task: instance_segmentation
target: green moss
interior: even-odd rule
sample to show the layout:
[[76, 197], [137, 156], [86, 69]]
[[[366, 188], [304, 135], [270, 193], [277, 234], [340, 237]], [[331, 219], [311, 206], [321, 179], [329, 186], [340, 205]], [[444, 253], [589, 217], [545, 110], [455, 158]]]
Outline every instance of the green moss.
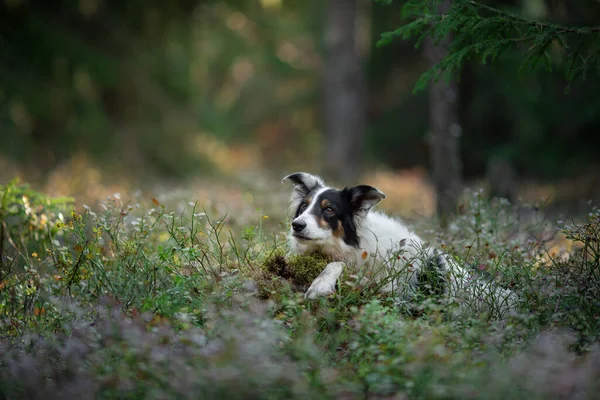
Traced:
[[325, 268], [331, 260], [319, 253], [315, 253], [307, 255], [293, 255], [287, 259], [288, 266], [287, 270], [290, 275], [289, 279], [294, 283], [298, 285], [309, 285]]
[[279, 276], [284, 276], [284, 275], [288, 268], [287, 260], [286, 260], [283, 252], [279, 250], [276, 250], [268, 256], [265, 260], [263, 264], [264, 269], [272, 274]]
[[265, 260], [264, 265], [265, 270], [277, 276], [284, 278], [294, 285], [303, 286], [309, 285], [323, 270], [331, 260], [322, 254], [318, 253], [305, 254], [301, 255], [293, 255], [287, 258], [282, 251], [275, 251]]

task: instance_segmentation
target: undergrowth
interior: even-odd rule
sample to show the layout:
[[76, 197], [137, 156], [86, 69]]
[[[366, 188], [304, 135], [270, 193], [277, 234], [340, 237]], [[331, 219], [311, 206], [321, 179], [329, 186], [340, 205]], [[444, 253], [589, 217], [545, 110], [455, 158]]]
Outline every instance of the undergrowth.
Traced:
[[[523, 209], [500, 200], [489, 201], [479, 192], [467, 193], [457, 216], [446, 231], [423, 228], [421, 232], [470, 270], [474, 279], [484, 279], [515, 291], [521, 299], [516, 310], [505, 315], [469, 312], [469, 299], [453, 299], [463, 305], [465, 312], [448, 314], [447, 303], [434, 296], [419, 296], [409, 312], [390, 297], [348, 275], [341, 279], [336, 294], [314, 301], [304, 300], [303, 293], [327, 261], [318, 256], [287, 258], [284, 232], [268, 232], [259, 213], [256, 226], [234, 227], [226, 216], [209, 217], [199, 204], [189, 203], [177, 214], [155, 199], [127, 203], [115, 194], [96, 208], [73, 204], [72, 198], [52, 199], [16, 181], [0, 186], [1, 248], [0, 272], [0, 398], [316, 398], [594, 398], [600, 387], [600, 209], [593, 208], [585, 222], [552, 224], [533, 208]], [[565, 236], [568, 254], [548, 245], [558, 233]]]

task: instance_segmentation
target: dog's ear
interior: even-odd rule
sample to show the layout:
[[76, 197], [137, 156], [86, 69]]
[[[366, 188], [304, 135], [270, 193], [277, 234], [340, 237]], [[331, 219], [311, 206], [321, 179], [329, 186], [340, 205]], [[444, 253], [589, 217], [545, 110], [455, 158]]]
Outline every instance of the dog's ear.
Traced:
[[354, 212], [357, 213], [366, 213], [383, 199], [385, 199], [385, 194], [376, 188], [366, 185], [359, 185], [348, 189], [347, 189], [349, 196], [349, 200]]
[[306, 196], [310, 192], [315, 189], [319, 188], [324, 187], [324, 182], [317, 176], [302, 172], [297, 172], [291, 174], [287, 176], [282, 179], [282, 183], [285, 183], [285, 181], [289, 180], [293, 183], [294, 187], [294, 191], [298, 192], [298, 194], [302, 196]]

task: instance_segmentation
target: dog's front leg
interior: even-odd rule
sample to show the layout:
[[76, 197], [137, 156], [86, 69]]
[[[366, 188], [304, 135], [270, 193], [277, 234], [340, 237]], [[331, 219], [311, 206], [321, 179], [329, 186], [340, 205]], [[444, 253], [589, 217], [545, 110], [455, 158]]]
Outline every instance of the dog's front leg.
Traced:
[[318, 297], [325, 296], [335, 291], [337, 281], [342, 273], [344, 266], [344, 262], [331, 262], [326, 267], [311, 284], [303, 297], [310, 299], [314, 299]]

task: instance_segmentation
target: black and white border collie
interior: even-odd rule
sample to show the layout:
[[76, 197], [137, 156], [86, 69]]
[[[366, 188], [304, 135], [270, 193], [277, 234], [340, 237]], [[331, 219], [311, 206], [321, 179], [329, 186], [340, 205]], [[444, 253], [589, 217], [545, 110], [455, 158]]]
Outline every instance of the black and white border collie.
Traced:
[[513, 293], [500, 287], [491, 288], [488, 284], [479, 285], [479, 290], [475, 290], [467, 271], [449, 256], [426, 245], [422, 239], [400, 222], [372, 209], [387, 196], [378, 189], [367, 185], [360, 185], [340, 190], [326, 186], [322, 179], [317, 176], [302, 172], [296, 172], [285, 177], [281, 182], [292, 181], [293, 187], [290, 203], [290, 212], [293, 216], [289, 233], [292, 253], [300, 254], [318, 251], [333, 260], [312, 283], [304, 296], [310, 299], [328, 295], [336, 290], [337, 281], [346, 266], [356, 273], [371, 270], [362, 278], [381, 282], [380, 291], [396, 292], [400, 295], [409, 295], [418, 289], [424, 275], [437, 274], [437, 293], [465, 290], [472, 295], [484, 297], [492, 291], [499, 304], [514, 304]]

